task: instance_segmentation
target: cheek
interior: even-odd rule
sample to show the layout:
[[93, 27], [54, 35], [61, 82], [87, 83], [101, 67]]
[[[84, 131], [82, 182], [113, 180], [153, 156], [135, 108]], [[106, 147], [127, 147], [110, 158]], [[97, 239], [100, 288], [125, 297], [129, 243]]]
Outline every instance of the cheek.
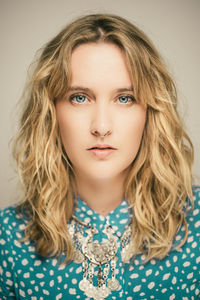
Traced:
[[60, 122], [59, 123], [59, 127], [62, 140], [64, 147], [65, 145], [65, 150], [67, 150], [66, 147], [69, 149], [71, 145], [72, 147], [75, 141], [74, 137], [77, 136], [76, 128], [69, 122], [69, 119], [68, 121]]
[[72, 123], [73, 125], [73, 120], [72, 120], [70, 115], [65, 108], [64, 106], [63, 108], [60, 102], [58, 105], [57, 103], [56, 110], [57, 118], [59, 129], [61, 136], [62, 141], [66, 151], [66, 148], [67, 144], [70, 144], [69, 141], [73, 135], [73, 128]]
[[58, 123], [61, 136], [62, 142], [65, 148], [66, 153], [73, 152], [78, 148], [78, 146], [83, 138], [84, 126], [85, 123], [81, 120], [79, 118], [75, 118], [73, 114], [74, 113], [66, 113], [62, 112], [58, 113]]
[[136, 118], [133, 119], [132, 117], [130, 120], [126, 120], [126, 126], [123, 127], [128, 129], [129, 130], [125, 130], [125, 134], [124, 135], [125, 139], [124, 142], [127, 148], [128, 153], [132, 153], [136, 154], [139, 148], [141, 141], [145, 125], [146, 118], [146, 114], [144, 113], [134, 117]]
[[61, 135], [62, 139], [66, 139], [67, 136], [70, 135], [71, 130], [70, 121], [68, 117], [68, 116], [65, 115], [65, 116], [62, 114], [58, 114], [58, 122], [59, 128]]

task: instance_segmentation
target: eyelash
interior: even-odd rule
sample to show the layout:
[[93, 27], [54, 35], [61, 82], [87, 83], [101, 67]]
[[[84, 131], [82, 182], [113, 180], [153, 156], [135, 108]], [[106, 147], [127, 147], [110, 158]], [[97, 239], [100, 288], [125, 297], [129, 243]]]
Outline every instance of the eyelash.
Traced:
[[[69, 97], [69, 101], [72, 102], [75, 97], [79, 97], [79, 96], [87, 98], [88, 97], [82, 94], [74, 94]], [[135, 96], [129, 95], [121, 95], [123, 96], [119, 96], [118, 99], [124, 97], [126, 98], [127, 97], [131, 99], [131, 102], [135, 102], [137, 100], [133, 97]], [[123, 103], [126, 104], [130, 103], [129, 101], [127, 102], [121, 102], [123, 105]], [[85, 103], [83, 102], [75, 102], [81, 104], [81, 103]]]

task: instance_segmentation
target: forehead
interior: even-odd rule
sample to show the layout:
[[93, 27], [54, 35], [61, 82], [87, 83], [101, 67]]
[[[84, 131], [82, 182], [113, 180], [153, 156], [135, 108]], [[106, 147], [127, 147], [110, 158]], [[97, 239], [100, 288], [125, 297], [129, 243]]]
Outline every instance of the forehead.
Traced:
[[71, 60], [72, 83], [76, 85], [80, 84], [97, 84], [101, 85], [103, 82], [105, 86], [108, 82], [111, 85], [131, 85], [130, 77], [129, 74], [124, 54], [120, 48], [116, 45], [111, 43], [86, 43], [88, 44], [83, 44], [74, 49], [72, 53]]

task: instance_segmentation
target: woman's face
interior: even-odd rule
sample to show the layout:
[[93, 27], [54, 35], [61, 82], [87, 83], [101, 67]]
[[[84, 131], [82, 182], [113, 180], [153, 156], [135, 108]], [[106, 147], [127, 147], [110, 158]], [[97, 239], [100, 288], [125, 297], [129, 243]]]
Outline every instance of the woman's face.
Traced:
[[[57, 117], [62, 140], [66, 152], [74, 168], [76, 176], [85, 179], [93, 179], [100, 180], [125, 177], [127, 169], [136, 157], [140, 144], [145, 124], [146, 114], [145, 108], [135, 101], [133, 89], [123, 53], [116, 45], [105, 43], [90, 43], [80, 45], [73, 51], [71, 59], [72, 80], [71, 85], [66, 94], [63, 98], [56, 101], [56, 105]], [[94, 147], [114, 148], [114, 150], [103, 149], [89, 150]]]

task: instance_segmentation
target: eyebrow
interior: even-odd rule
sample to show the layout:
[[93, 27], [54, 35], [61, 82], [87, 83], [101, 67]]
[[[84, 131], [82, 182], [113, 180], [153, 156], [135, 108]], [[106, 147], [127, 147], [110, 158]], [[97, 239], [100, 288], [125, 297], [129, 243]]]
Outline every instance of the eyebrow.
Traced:
[[[79, 91], [81, 90], [85, 92], [89, 92], [93, 94], [94, 94], [92, 90], [88, 88], [79, 86], [72, 86], [68, 88], [67, 91], [67, 92], [72, 91]], [[134, 90], [132, 86], [128, 87], [125, 87], [112, 90], [115, 92], [133, 92]]]

